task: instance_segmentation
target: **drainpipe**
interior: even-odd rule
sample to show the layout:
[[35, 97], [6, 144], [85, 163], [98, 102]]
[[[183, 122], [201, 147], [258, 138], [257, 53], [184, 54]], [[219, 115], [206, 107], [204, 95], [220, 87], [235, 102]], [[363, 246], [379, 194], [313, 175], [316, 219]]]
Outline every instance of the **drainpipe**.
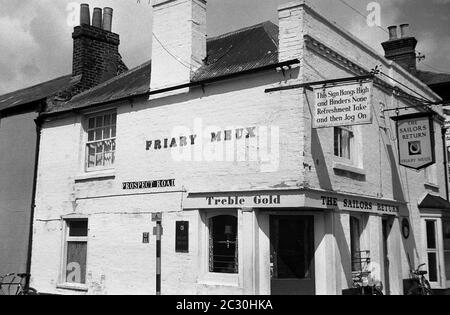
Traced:
[[35, 120], [36, 128], [36, 139], [35, 158], [34, 173], [33, 178], [32, 197], [30, 213], [29, 235], [28, 246], [27, 260], [26, 271], [27, 276], [25, 285], [25, 289], [28, 290], [30, 286], [31, 263], [32, 255], [33, 228], [34, 215], [35, 211], [36, 193], [37, 184], [38, 166], [40, 146], [41, 136], [41, 132], [42, 120], [40, 119], [40, 115], [42, 112], [45, 104], [40, 104], [38, 111], [38, 116]]
[[449, 187], [448, 168], [448, 160], [446, 143], [446, 139], [447, 127], [446, 129], [445, 127], [441, 129], [442, 131], [443, 150], [444, 162], [444, 170], [445, 178], [446, 196], [446, 200], [449, 201], [450, 201], [449, 192]]

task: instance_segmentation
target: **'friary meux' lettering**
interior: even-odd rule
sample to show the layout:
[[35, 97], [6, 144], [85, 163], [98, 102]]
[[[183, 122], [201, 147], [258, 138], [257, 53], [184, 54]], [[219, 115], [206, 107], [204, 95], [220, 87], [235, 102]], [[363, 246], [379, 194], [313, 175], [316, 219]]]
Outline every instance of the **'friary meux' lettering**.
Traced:
[[[164, 149], [170, 149], [182, 147], [192, 146], [196, 145], [198, 141], [198, 135], [194, 134], [193, 135], [159, 139], [146, 141], [146, 151], [154, 150], [156, 151]], [[240, 128], [233, 130], [231, 129], [218, 131], [216, 132], [211, 132], [209, 139], [211, 143], [216, 142], [237, 140], [253, 138], [256, 138], [256, 133], [257, 127], [247, 127], [245, 128]]]

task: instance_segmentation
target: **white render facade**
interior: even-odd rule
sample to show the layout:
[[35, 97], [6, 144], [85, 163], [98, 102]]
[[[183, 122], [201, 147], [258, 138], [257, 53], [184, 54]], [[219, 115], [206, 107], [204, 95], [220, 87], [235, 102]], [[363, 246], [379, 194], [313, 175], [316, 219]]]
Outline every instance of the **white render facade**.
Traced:
[[[351, 222], [359, 222], [358, 250], [370, 251], [373, 277], [383, 282], [387, 294], [403, 294], [403, 280], [409, 278], [410, 268], [428, 262], [427, 222], [435, 222], [437, 276], [431, 285], [437, 289], [448, 288], [442, 226], [447, 219], [445, 209], [418, 209], [427, 194], [446, 197], [443, 148], [439, 118], [442, 111], [436, 107], [435, 132], [436, 165], [424, 171], [413, 171], [399, 166], [395, 124], [389, 117], [396, 113], [381, 110], [411, 105], [403, 98], [393, 95], [391, 87], [398, 86], [395, 82], [379, 76], [373, 87], [373, 124], [354, 127], [350, 160], [335, 155], [334, 128], [312, 129], [311, 114], [314, 104], [314, 94], [306, 88], [267, 90], [302, 83], [362, 75], [381, 65], [384, 72], [421, 94], [437, 101], [438, 97], [422, 83], [397, 65], [377, 55], [372, 49], [324, 18], [302, 1], [295, 1], [279, 7], [279, 62], [297, 60], [290, 69], [266, 70], [196, 87], [177, 89], [164, 93], [96, 106], [77, 113], [50, 116], [44, 121], [41, 137], [32, 252], [32, 286], [42, 292], [57, 294], [156, 294], [156, 239], [153, 232], [152, 214], [162, 213], [161, 294], [265, 295], [290, 292], [295, 293], [338, 295], [352, 286], [352, 239]], [[206, 52], [200, 34], [206, 30], [192, 26], [192, 36], [171, 31], [170, 21], [195, 19], [194, 25], [206, 25], [206, 3], [201, 0], [175, 0], [156, 2], [154, 26], [164, 43], [174, 43], [175, 55], [192, 60], [192, 70], [180, 65], [154, 44], [150, 87], [155, 90], [187, 83]], [[89, 140], [89, 119], [107, 113], [117, 114], [115, 161], [108, 167], [90, 171], [86, 166], [86, 144]], [[216, 268], [211, 247], [214, 217], [236, 217], [235, 223], [224, 224], [235, 228], [233, 271]], [[277, 264], [276, 255], [297, 231], [302, 241], [304, 263], [295, 273], [304, 273], [294, 287], [273, 276], [284, 269]], [[68, 245], [70, 241], [81, 243], [86, 249], [81, 281], [68, 281]], [[182, 252], [176, 249], [177, 222], [188, 222], [188, 248]], [[87, 235], [71, 235], [69, 222], [87, 222]], [[167, 180], [154, 187], [125, 185], [153, 180]], [[411, 231], [407, 240], [402, 234], [402, 219], [410, 221]], [[172, 138], [176, 139], [177, 149], [170, 149]], [[149, 233], [148, 243], [143, 241], [143, 233]], [[284, 236], [283, 229], [292, 233]]]

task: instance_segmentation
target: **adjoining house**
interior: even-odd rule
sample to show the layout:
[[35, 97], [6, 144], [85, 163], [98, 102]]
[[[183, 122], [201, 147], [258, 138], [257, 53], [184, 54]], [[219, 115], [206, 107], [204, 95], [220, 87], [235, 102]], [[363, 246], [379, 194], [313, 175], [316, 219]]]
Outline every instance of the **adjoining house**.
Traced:
[[418, 60], [426, 59], [426, 56], [418, 55], [416, 48], [418, 43], [417, 39], [409, 33], [409, 24], [403, 24], [399, 26], [392, 26], [388, 27], [389, 31], [389, 40], [382, 43], [385, 53], [386, 58], [394, 61], [399, 65], [412, 74], [417, 77], [427, 85], [446, 102], [450, 100], [450, 92], [449, 88], [450, 80], [450, 74], [420, 70], [417, 67]]
[[[372, 280], [382, 282], [386, 294], [403, 294], [410, 270], [426, 262], [433, 289], [448, 288], [448, 260], [444, 259], [444, 225], [450, 217], [443, 166], [445, 161], [443, 139], [440, 132], [444, 120], [442, 106], [420, 106], [412, 95], [417, 93], [439, 104], [442, 99], [420, 80], [396, 63], [381, 56], [355, 37], [325, 18], [303, 1], [293, 1], [279, 7], [279, 26], [268, 22], [207, 39], [206, 34], [206, 0], [160, 0], [153, 3], [153, 49], [150, 61], [48, 110], [41, 115], [42, 131], [38, 169], [32, 257], [32, 285], [41, 292], [61, 294], [343, 294], [353, 286], [352, 273], [361, 268], [362, 256], [369, 259]], [[391, 118], [412, 113], [427, 113], [433, 133], [435, 163], [420, 172], [399, 165], [396, 124]], [[318, 113], [330, 111], [316, 108], [316, 98], [326, 97], [329, 91], [337, 103], [345, 101], [336, 97], [349, 93], [372, 94], [367, 112], [352, 118], [355, 108], [348, 108], [348, 118], [365, 120], [365, 125], [316, 127], [331, 121], [314, 119]], [[352, 77], [355, 85], [353, 92], [344, 88]], [[421, 148], [412, 142], [411, 151], [417, 155]], [[376, 75], [380, 65], [386, 76]]]
[[[385, 53], [385, 57], [396, 62], [406, 70], [426, 84], [429, 88], [442, 98], [444, 106], [443, 110], [446, 121], [442, 134], [445, 138], [444, 142], [445, 144], [446, 164], [442, 171], [447, 178], [447, 191], [444, 197], [448, 202], [450, 196], [448, 190], [448, 186], [450, 182], [450, 125], [449, 121], [450, 111], [447, 106], [450, 106], [450, 74], [446, 73], [435, 72], [419, 70], [417, 67], [417, 62], [427, 56], [421, 56], [417, 54], [416, 48], [418, 40], [409, 33], [409, 24], [403, 24], [398, 27], [393, 25], [388, 28], [390, 36], [388, 41], [382, 43]], [[450, 222], [448, 219], [443, 221], [442, 230], [442, 234], [444, 238], [442, 251], [446, 265], [446, 271], [447, 277], [450, 277], [450, 266], [448, 262], [450, 262]], [[428, 200], [427, 204], [436, 210], [440, 208], [447, 209], [439, 200], [434, 200], [434, 205]], [[436, 132], [439, 133], [438, 129]]]
[[76, 27], [72, 35], [74, 40], [73, 61], [73, 73], [30, 87], [0, 96], [0, 253], [0, 275], [11, 273], [24, 273], [29, 271], [30, 259], [30, 236], [31, 220], [34, 209], [34, 198], [36, 166], [40, 136], [40, 123], [36, 124], [37, 119], [41, 113], [46, 111], [50, 108], [57, 108], [58, 102], [66, 101], [75, 95], [128, 70], [122, 61], [118, 51], [119, 41], [119, 35], [111, 32], [112, 18], [112, 9], [106, 7], [103, 16], [100, 8], [94, 8], [93, 25], [90, 24], [89, 5], [81, 5], [84, 19], [81, 26]]

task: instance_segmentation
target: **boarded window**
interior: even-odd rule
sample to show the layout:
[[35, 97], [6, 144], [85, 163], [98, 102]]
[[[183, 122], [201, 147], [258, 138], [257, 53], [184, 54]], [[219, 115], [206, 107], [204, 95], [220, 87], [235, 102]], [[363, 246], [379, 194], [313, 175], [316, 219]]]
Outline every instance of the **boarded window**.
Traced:
[[65, 282], [70, 283], [86, 284], [86, 272], [87, 252], [88, 220], [74, 220], [72, 221], [67, 221], [66, 252], [65, 277]]

